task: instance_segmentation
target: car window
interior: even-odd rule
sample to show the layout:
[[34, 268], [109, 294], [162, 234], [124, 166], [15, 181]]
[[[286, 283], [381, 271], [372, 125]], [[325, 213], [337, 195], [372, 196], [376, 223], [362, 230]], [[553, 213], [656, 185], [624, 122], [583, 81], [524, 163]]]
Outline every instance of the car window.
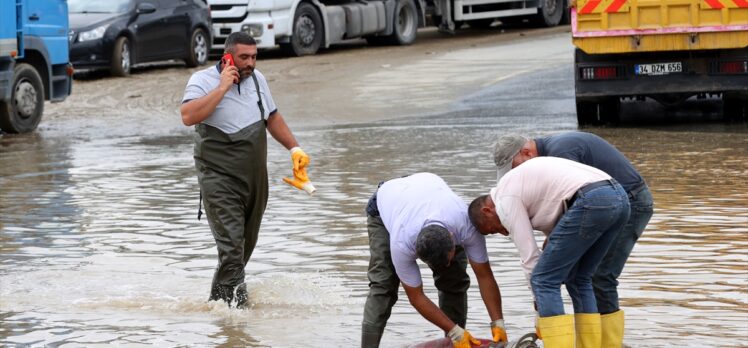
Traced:
[[104, 1], [98, 0], [68, 0], [68, 8], [70, 13], [119, 13], [126, 12], [129, 8], [130, 0], [108, 0]]

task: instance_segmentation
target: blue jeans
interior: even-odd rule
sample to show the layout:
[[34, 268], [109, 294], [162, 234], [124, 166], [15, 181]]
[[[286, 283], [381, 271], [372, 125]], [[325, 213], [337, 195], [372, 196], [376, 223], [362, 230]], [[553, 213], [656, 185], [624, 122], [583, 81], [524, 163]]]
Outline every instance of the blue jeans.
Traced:
[[565, 283], [574, 304], [575, 313], [598, 313], [591, 278], [629, 217], [629, 201], [626, 193], [620, 185], [612, 179], [611, 184], [587, 189], [583, 187], [578, 190], [576, 200], [555, 226], [548, 238], [548, 242], [531, 276], [531, 284], [533, 293], [537, 302], [538, 312], [541, 318], [565, 314], [560, 291], [561, 284]]
[[613, 313], [619, 310], [619, 301], [617, 289], [618, 283], [617, 279], [621, 274], [625, 264], [635, 244], [643, 232], [653, 214], [653, 203], [652, 194], [646, 186], [642, 190], [629, 196], [630, 208], [630, 216], [623, 229], [604, 258], [594, 275], [592, 279], [598, 309], [601, 314]]

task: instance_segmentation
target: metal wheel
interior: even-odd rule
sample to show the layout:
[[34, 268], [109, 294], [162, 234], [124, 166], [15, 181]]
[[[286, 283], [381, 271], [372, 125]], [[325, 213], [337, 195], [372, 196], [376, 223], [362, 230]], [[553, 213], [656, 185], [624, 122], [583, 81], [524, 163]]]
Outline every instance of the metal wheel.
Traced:
[[188, 67], [195, 67], [199, 65], [203, 65], [207, 62], [209, 47], [207, 36], [204, 30], [200, 28], [194, 30], [192, 35], [187, 59], [185, 61]]
[[44, 102], [44, 92], [42, 80], [37, 71], [29, 64], [22, 63], [15, 65], [13, 73], [13, 81], [11, 87], [11, 98], [8, 103], [0, 102], [0, 129], [10, 133], [24, 133], [33, 131], [39, 123], [43, 112]]
[[560, 23], [563, 16], [564, 8], [564, 0], [541, 0], [542, 8], [539, 8], [537, 13], [533, 19], [536, 24], [541, 26], [548, 27], [556, 26]]
[[112, 75], [121, 77], [128, 76], [130, 73], [132, 61], [131, 58], [131, 51], [129, 41], [126, 37], [121, 37], [116, 40], [113, 51], [111, 62], [111, 71]]
[[286, 53], [297, 56], [308, 55], [314, 54], [318, 51], [322, 44], [322, 40], [323, 30], [321, 17], [314, 6], [308, 3], [300, 3], [294, 16], [292, 36], [289, 43], [280, 45]]

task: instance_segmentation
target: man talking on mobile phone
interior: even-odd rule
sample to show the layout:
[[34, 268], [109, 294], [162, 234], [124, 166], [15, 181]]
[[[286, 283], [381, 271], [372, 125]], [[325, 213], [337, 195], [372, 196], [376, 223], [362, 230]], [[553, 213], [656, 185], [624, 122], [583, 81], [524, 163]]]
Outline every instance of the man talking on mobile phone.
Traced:
[[[294, 177], [283, 180], [298, 188], [309, 181], [305, 170], [311, 159], [301, 148], [275, 105], [265, 78], [256, 68], [257, 44], [251, 36], [242, 32], [231, 33], [225, 42], [225, 51], [233, 60], [233, 64], [225, 57], [215, 66], [194, 73], [187, 84], [180, 110], [183, 123], [187, 126], [195, 126], [194, 157], [200, 191], [200, 198], [218, 250], [218, 262], [213, 278], [209, 300], [223, 300], [230, 306], [245, 307], [248, 297], [245, 282], [245, 267], [257, 242], [260, 225], [268, 198], [267, 143], [266, 131], [291, 152]], [[198, 220], [203, 212], [199, 207]]]

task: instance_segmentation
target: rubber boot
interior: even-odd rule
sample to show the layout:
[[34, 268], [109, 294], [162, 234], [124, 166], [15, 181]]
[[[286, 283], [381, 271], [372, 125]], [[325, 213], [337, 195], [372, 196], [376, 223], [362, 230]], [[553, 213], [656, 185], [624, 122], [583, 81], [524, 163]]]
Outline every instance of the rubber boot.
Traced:
[[602, 341], [601, 348], [620, 348], [623, 346], [624, 326], [625, 319], [624, 318], [624, 313], [621, 309], [612, 313], [601, 315]]
[[246, 309], [247, 307], [248, 298], [248, 294], [245, 283], [242, 283], [235, 288], [234, 299], [236, 301], [235, 305], [237, 309]]
[[574, 316], [570, 314], [547, 317], [540, 317], [538, 320], [538, 329], [542, 335], [543, 343], [545, 348], [574, 348], [575, 341], [574, 330]]
[[599, 348], [601, 345], [601, 319], [599, 313], [578, 313], [574, 315], [576, 336], [576, 348]]
[[378, 348], [383, 334], [384, 327], [380, 328], [372, 325], [362, 324], [361, 348]]

